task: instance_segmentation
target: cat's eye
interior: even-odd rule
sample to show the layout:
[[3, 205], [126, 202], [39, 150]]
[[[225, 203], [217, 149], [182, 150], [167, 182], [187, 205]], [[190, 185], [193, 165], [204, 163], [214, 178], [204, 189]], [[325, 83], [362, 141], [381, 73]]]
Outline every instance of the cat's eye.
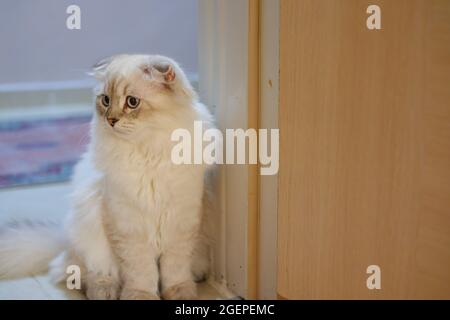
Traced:
[[101, 98], [101, 102], [104, 107], [109, 107], [110, 103], [110, 99], [109, 96], [105, 95], [102, 95]]
[[133, 109], [137, 108], [140, 102], [140, 99], [132, 96], [127, 96], [126, 101], [127, 106], [132, 109]]

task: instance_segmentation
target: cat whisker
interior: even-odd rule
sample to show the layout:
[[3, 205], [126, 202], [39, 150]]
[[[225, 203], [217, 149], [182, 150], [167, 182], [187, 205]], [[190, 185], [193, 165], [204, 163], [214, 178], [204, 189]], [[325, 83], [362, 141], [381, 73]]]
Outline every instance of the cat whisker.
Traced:
[[134, 126], [132, 125], [125, 125], [121, 124], [120, 127], [121, 128], [134, 128]]
[[136, 126], [132, 123], [126, 122], [122, 122], [124, 123], [120, 123], [120, 126], [127, 127], [132, 127]]

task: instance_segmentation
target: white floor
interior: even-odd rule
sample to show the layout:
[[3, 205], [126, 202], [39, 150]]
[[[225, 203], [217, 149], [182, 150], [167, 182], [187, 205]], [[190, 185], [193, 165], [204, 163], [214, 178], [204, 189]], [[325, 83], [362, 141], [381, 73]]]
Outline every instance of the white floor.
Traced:
[[[28, 187], [5, 189], [0, 190], [0, 224], [11, 219], [21, 219], [25, 218], [30, 219], [61, 221], [69, 208], [68, 196], [71, 190], [68, 183], [60, 183], [58, 184], [50, 184]], [[47, 275], [39, 275], [20, 279], [0, 281], [0, 300], [11, 299], [84, 299], [84, 296], [79, 292], [75, 290], [69, 290], [62, 286], [56, 286], [52, 284]], [[213, 299], [228, 298], [215, 289], [216, 285], [213, 283], [201, 283], [199, 286], [199, 299]]]

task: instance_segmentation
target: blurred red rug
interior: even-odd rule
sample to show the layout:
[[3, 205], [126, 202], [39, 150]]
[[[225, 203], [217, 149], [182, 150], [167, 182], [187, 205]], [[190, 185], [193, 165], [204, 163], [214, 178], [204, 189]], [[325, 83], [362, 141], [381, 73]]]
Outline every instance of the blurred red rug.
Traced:
[[66, 181], [70, 179], [74, 166], [84, 151], [89, 140], [89, 125], [91, 116], [72, 116], [63, 118], [32, 120], [8, 121], [0, 121], [0, 188]]

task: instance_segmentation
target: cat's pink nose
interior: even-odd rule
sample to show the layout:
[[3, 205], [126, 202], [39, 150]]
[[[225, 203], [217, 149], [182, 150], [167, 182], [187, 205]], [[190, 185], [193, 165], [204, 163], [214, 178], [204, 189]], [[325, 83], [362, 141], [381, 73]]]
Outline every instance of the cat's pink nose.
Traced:
[[119, 119], [115, 118], [107, 118], [108, 123], [113, 127], [114, 127], [115, 123], [119, 121]]

